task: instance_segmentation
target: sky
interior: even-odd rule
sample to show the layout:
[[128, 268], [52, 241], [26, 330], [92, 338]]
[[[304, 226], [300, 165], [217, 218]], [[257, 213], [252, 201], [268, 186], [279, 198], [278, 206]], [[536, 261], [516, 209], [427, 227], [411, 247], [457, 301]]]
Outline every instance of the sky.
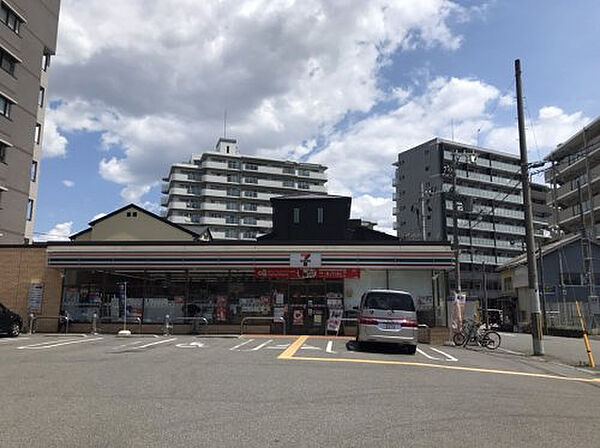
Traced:
[[392, 195], [393, 163], [401, 152], [437, 136], [518, 154], [514, 74], [514, 59], [521, 58], [530, 162], [540, 159], [600, 114], [600, 97], [596, 92], [600, 61], [600, 36], [597, 32], [600, 3], [595, 0], [555, 1], [490, 0], [486, 1], [414, 0], [232, 0], [62, 0], [56, 53], [50, 69], [50, 103], [46, 115], [35, 228], [37, 240], [59, 240], [86, 227], [89, 221], [133, 201], [153, 212], [160, 212], [160, 183], [172, 163], [189, 160], [190, 155], [210, 150], [223, 134], [223, 114], [227, 111], [227, 137], [237, 138], [241, 153], [328, 165], [328, 193], [352, 196], [352, 216], [378, 222], [377, 229], [393, 234]]

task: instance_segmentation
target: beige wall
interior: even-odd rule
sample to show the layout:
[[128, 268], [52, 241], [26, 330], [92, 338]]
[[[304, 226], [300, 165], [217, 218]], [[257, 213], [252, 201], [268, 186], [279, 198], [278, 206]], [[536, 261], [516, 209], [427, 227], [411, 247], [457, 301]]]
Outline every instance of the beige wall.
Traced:
[[[128, 208], [117, 214], [96, 223], [92, 227], [91, 232], [87, 232], [74, 240], [78, 241], [194, 241], [193, 235], [164, 222], [134, 208]], [[128, 212], [137, 214], [137, 216], [127, 216]]]
[[[19, 247], [0, 247], [0, 264], [2, 268], [0, 275], [0, 300], [5, 306], [21, 315], [25, 323], [27, 323], [28, 309], [28, 298], [30, 284], [40, 282], [44, 285], [42, 305], [42, 310], [38, 315], [55, 316], [59, 314], [62, 283], [61, 273], [59, 269], [46, 267], [46, 247], [23, 246]], [[53, 322], [40, 322], [38, 328], [42, 330], [47, 329], [55, 329], [57, 324]], [[55, 328], [47, 328], [49, 324]]]

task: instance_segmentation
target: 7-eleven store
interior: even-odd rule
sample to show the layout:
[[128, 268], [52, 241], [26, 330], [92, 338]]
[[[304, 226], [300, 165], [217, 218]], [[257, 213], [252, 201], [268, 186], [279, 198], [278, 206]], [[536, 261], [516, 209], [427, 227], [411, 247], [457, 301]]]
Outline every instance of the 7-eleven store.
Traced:
[[143, 322], [143, 328], [153, 331], [164, 322], [167, 314], [178, 330], [183, 331], [193, 317], [203, 317], [209, 322], [209, 332], [238, 331], [243, 317], [283, 317], [289, 333], [323, 334], [331, 309], [344, 309], [346, 313], [358, 304], [363, 291], [374, 288], [398, 289], [411, 292], [417, 304], [421, 321], [433, 325], [445, 325], [446, 270], [452, 268], [453, 256], [448, 244], [400, 244], [372, 241], [367, 243], [348, 242], [338, 245], [288, 245], [268, 243], [230, 244], [199, 244], [164, 242], [143, 243], [139, 242], [120, 243], [94, 242], [49, 243], [47, 249], [47, 267], [62, 271], [61, 310], [69, 313], [73, 322], [88, 325], [95, 313], [103, 325], [116, 324], [123, 319], [125, 296], [127, 319]]

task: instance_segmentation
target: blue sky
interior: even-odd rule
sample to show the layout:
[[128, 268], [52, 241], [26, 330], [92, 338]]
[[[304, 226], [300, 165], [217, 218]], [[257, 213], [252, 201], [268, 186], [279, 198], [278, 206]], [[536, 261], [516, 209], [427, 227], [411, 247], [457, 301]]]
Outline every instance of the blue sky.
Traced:
[[522, 60], [528, 120], [530, 159], [538, 159], [598, 115], [600, 100], [595, 91], [600, 65], [600, 42], [595, 21], [600, 15], [600, 3], [595, 1], [466, 1], [424, 0], [419, 2], [347, 1], [342, 8], [325, 1], [308, 0], [291, 5], [265, 1], [215, 2], [130, 0], [126, 3], [95, 0], [63, 0], [61, 9], [58, 49], [51, 68], [50, 91], [52, 103], [47, 113], [36, 220], [37, 238], [59, 239], [85, 227], [88, 221], [132, 201], [158, 212], [160, 178], [168, 173], [169, 165], [212, 147], [222, 131], [223, 109], [228, 109], [229, 135], [238, 138], [242, 153], [311, 161], [329, 165], [329, 192], [353, 196], [353, 215], [378, 222], [380, 229], [392, 232], [391, 166], [398, 152], [436, 136], [449, 138], [454, 128], [455, 139], [511, 152], [517, 152], [513, 66], [515, 57]]

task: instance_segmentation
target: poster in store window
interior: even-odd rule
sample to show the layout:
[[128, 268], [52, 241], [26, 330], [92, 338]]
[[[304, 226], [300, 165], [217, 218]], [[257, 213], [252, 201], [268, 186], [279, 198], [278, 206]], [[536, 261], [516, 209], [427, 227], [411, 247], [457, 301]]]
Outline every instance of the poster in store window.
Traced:
[[29, 290], [29, 312], [41, 312], [42, 305], [43, 291], [43, 283], [31, 283]]
[[304, 325], [304, 308], [296, 307], [292, 309], [292, 324], [298, 326], [300, 326]]
[[327, 331], [338, 332], [340, 328], [343, 314], [343, 309], [330, 309], [329, 314], [329, 318], [327, 322]]

